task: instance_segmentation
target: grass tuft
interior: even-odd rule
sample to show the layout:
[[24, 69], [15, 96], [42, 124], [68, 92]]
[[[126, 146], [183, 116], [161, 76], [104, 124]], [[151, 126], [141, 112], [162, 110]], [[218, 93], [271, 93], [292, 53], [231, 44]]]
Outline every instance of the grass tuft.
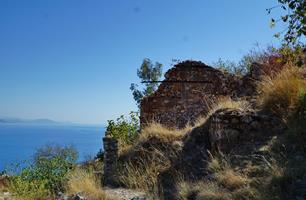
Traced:
[[153, 137], [157, 137], [163, 141], [166, 142], [170, 142], [182, 139], [183, 135], [184, 136], [187, 131], [187, 129], [171, 129], [166, 127], [161, 124], [154, 122], [152, 122], [142, 129], [140, 136], [138, 141], [140, 142], [145, 141], [149, 138]]
[[302, 69], [293, 66], [291, 67], [287, 67], [282, 70], [276, 77], [272, 78], [268, 76], [263, 79], [258, 85], [258, 91], [260, 95], [258, 99], [258, 103], [265, 109], [275, 114], [283, 119], [287, 121], [290, 117], [294, 116], [299, 104], [300, 98], [300, 93], [306, 90], [306, 80], [303, 76]]
[[166, 155], [158, 149], [154, 149], [154, 152], [150, 152], [150, 159], [146, 158], [139, 159], [137, 163], [133, 162], [126, 162], [122, 168], [119, 172], [119, 179], [122, 184], [128, 188], [136, 189], [145, 192], [148, 196], [153, 198], [158, 196], [158, 175], [170, 166], [170, 161]]
[[204, 102], [207, 107], [208, 107], [208, 111], [206, 115], [204, 116], [199, 117], [196, 121], [193, 127], [190, 127], [189, 125], [189, 129], [199, 126], [205, 123], [210, 116], [214, 114], [217, 110], [226, 109], [238, 109], [243, 111], [248, 110], [252, 107], [251, 106], [248, 101], [243, 100], [235, 101], [229, 97], [220, 97], [216, 99], [214, 99], [208, 102], [206, 101]]
[[249, 181], [246, 177], [230, 168], [223, 170], [218, 173], [217, 172], [216, 179], [217, 177], [217, 182], [223, 186], [228, 189], [233, 190], [239, 189], [247, 185]]
[[67, 188], [67, 193], [72, 194], [78, 194], [82, 195], [91, 200], [114, 200], [114, 198], [112, 198], [108, 197], [102, 189], [100, 182], [95, 176], [93, 173], [85, 170], [80, 169], [76, 169], [67, 176], [68, 177]]
[[227, 191], [215, 183], [211, 182], [207, 182], [201, 181], [194, 183], [187, 182], [185, 181], [181, 181], [183, 182], [179, 182], [177, 187], [178, 191], [177, 198], [179, 200], [186, 200], [190, 199], [201, 200], [231, 200], [230, 196], [232, 196]]

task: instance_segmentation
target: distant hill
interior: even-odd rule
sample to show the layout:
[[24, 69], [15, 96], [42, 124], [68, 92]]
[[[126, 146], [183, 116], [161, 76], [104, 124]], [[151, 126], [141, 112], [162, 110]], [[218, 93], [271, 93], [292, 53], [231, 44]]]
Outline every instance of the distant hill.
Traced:
[[60, 123], [49, 119], [34, 119], [36, 120], [31, 120], [31, 123], [49, 123], [47, 124], [51, 123], [53, 124], [56, 123]]
[[4, 119], [0, 119], [0, 123], [23, 123], [40, 124], [57, 124], [61, 122], [57, 122], [49, 119], [43, 119], [45, 118], [39, 119], [35, 119], [31, 120], [15, 118], [2, 118]]

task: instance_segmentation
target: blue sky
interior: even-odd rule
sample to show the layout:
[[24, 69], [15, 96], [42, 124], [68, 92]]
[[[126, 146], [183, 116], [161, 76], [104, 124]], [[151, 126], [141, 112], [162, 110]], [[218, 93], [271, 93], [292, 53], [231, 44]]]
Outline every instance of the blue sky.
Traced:
[[[280, 43], [272, 36], [278, 29], [269, 29], [269, 17], [265, 9], [277, 5], [277, 0], [127, 0], [26, 0], [0, 0], [0, 117], [16, 117], [29, 119], [36, 118], [49, 118], [54, 120], [93, 124], [104, 124], [107, 119], [112, 119], [136, 109], [129, 87], [132, 82], [139, 82], [135, 72], [142, 62], [143, 58], [148, 58], [163, 63], [166, 71], [174, 59], [189, 59], [200, 60], [209, 64], [221, 58], [236, 61], [257, 43], [263, 46]], [[277, 16], [280, 12], [276, 10], [272, 13]]]

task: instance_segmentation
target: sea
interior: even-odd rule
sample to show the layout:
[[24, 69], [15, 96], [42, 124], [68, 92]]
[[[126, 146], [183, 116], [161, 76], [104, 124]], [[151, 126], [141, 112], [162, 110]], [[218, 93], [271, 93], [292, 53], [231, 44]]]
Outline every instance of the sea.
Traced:
[[105, 132], [105, 128], [103, 125], [99, 126], [87, 125], [63, 124], [37, 124], [15, 123], [0, 123], [0, 171], [7, 170], [13, 167], [17, 164], [25, 165], [25, 163], [30, 163], [36, 150], [45, 145], [55, 145], [68, 146], [73, 145], [77, 150], [79, 154], [78, 162], [82, 162], [88, 159], [93, 158], [102, 147], [102, 139]]

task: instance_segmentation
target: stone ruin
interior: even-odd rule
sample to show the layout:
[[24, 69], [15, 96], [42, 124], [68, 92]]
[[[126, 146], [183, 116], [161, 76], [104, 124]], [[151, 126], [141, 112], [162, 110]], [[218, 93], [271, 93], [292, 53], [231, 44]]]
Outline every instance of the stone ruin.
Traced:
[[176, 65], [165, 74], [165, 78], [161, 83], [157, 91], [151, 95], [143, 99], [141, 103], [140, 120], [142, 126], [153, 121], [160, 123], [168, 127], [172, 127], [181, 128], [190, 123], [192, 124], [197, 118], [207, 113], [213, 100], [220, 97], [230, 97], [234, 99], [237, 98], [248, 97], [255, 93], [255, 87], [254, 78], [260, 75], [257, 70], [253, 69], [251, 73], [242, 77], [231, 74], [208, 66], [201, 62], [195, 61], [185, 61]]
[[[237, 76], [208, 66], [201, 62], [195, 61], [185, 61], [176, 65], [165, 74], [165, 78], [161, 83], [157, 91], [151, 95], [143, 99], [141, 103], [140, 119], [141, 127], [153, 121], [160, 123], [168, 127], [181, 128], [196, 121], [201, 116], [206, 115], [210, 108], [212, 101], [221, 97], [229, 97], [235, 100], [244, 99], [251, 101], [256, 97], [256, 82], [264, 75], [271, 75], [282, 69], [281, 63], [277, 68], [265, 70], [267, 66], [271, 68], [270, 64], [253, 64], [248, 74], [244, 76]], [[206, 123], [201, 126], [194, 128], [186, 137], [183, 142], [183, 148], [180, 156], [178, 160], [173, 162], [173, 166], [159, 178], [164, 188], [171, 188], [170, 192], [164, 191], [164, 196], [171, 195], [172, 187], [172, 179], [171, 170], [178, 169], [182, 172], [186, 172], [185, 176], [196, 177], [201, 177], [205, 176], [205, 171], [201, 170], [207, 162], [207, 150], [212, 152], [223, 152], [238, 151], [242, 149], [249, 149], [254, 150], [254, 144], [262, 145], [266, 140], [281, 131], [282, 127], [280, 121], [272, 116], [267, 116], [256, 111], [220, 110], [214, 113]], [[104, 145], [104, 181], [105, 185], [114, 186], [117, 180], [117, 161], [119, 157], [117, 141], [113, 138], [107, 136], [103, 139]], [[275, 127], [280, 127], [280, 129], [274, 130]], [[203, 164], [199, 164], [202, 158]], [[257, 133], [265, 133], [264, 135]]]

